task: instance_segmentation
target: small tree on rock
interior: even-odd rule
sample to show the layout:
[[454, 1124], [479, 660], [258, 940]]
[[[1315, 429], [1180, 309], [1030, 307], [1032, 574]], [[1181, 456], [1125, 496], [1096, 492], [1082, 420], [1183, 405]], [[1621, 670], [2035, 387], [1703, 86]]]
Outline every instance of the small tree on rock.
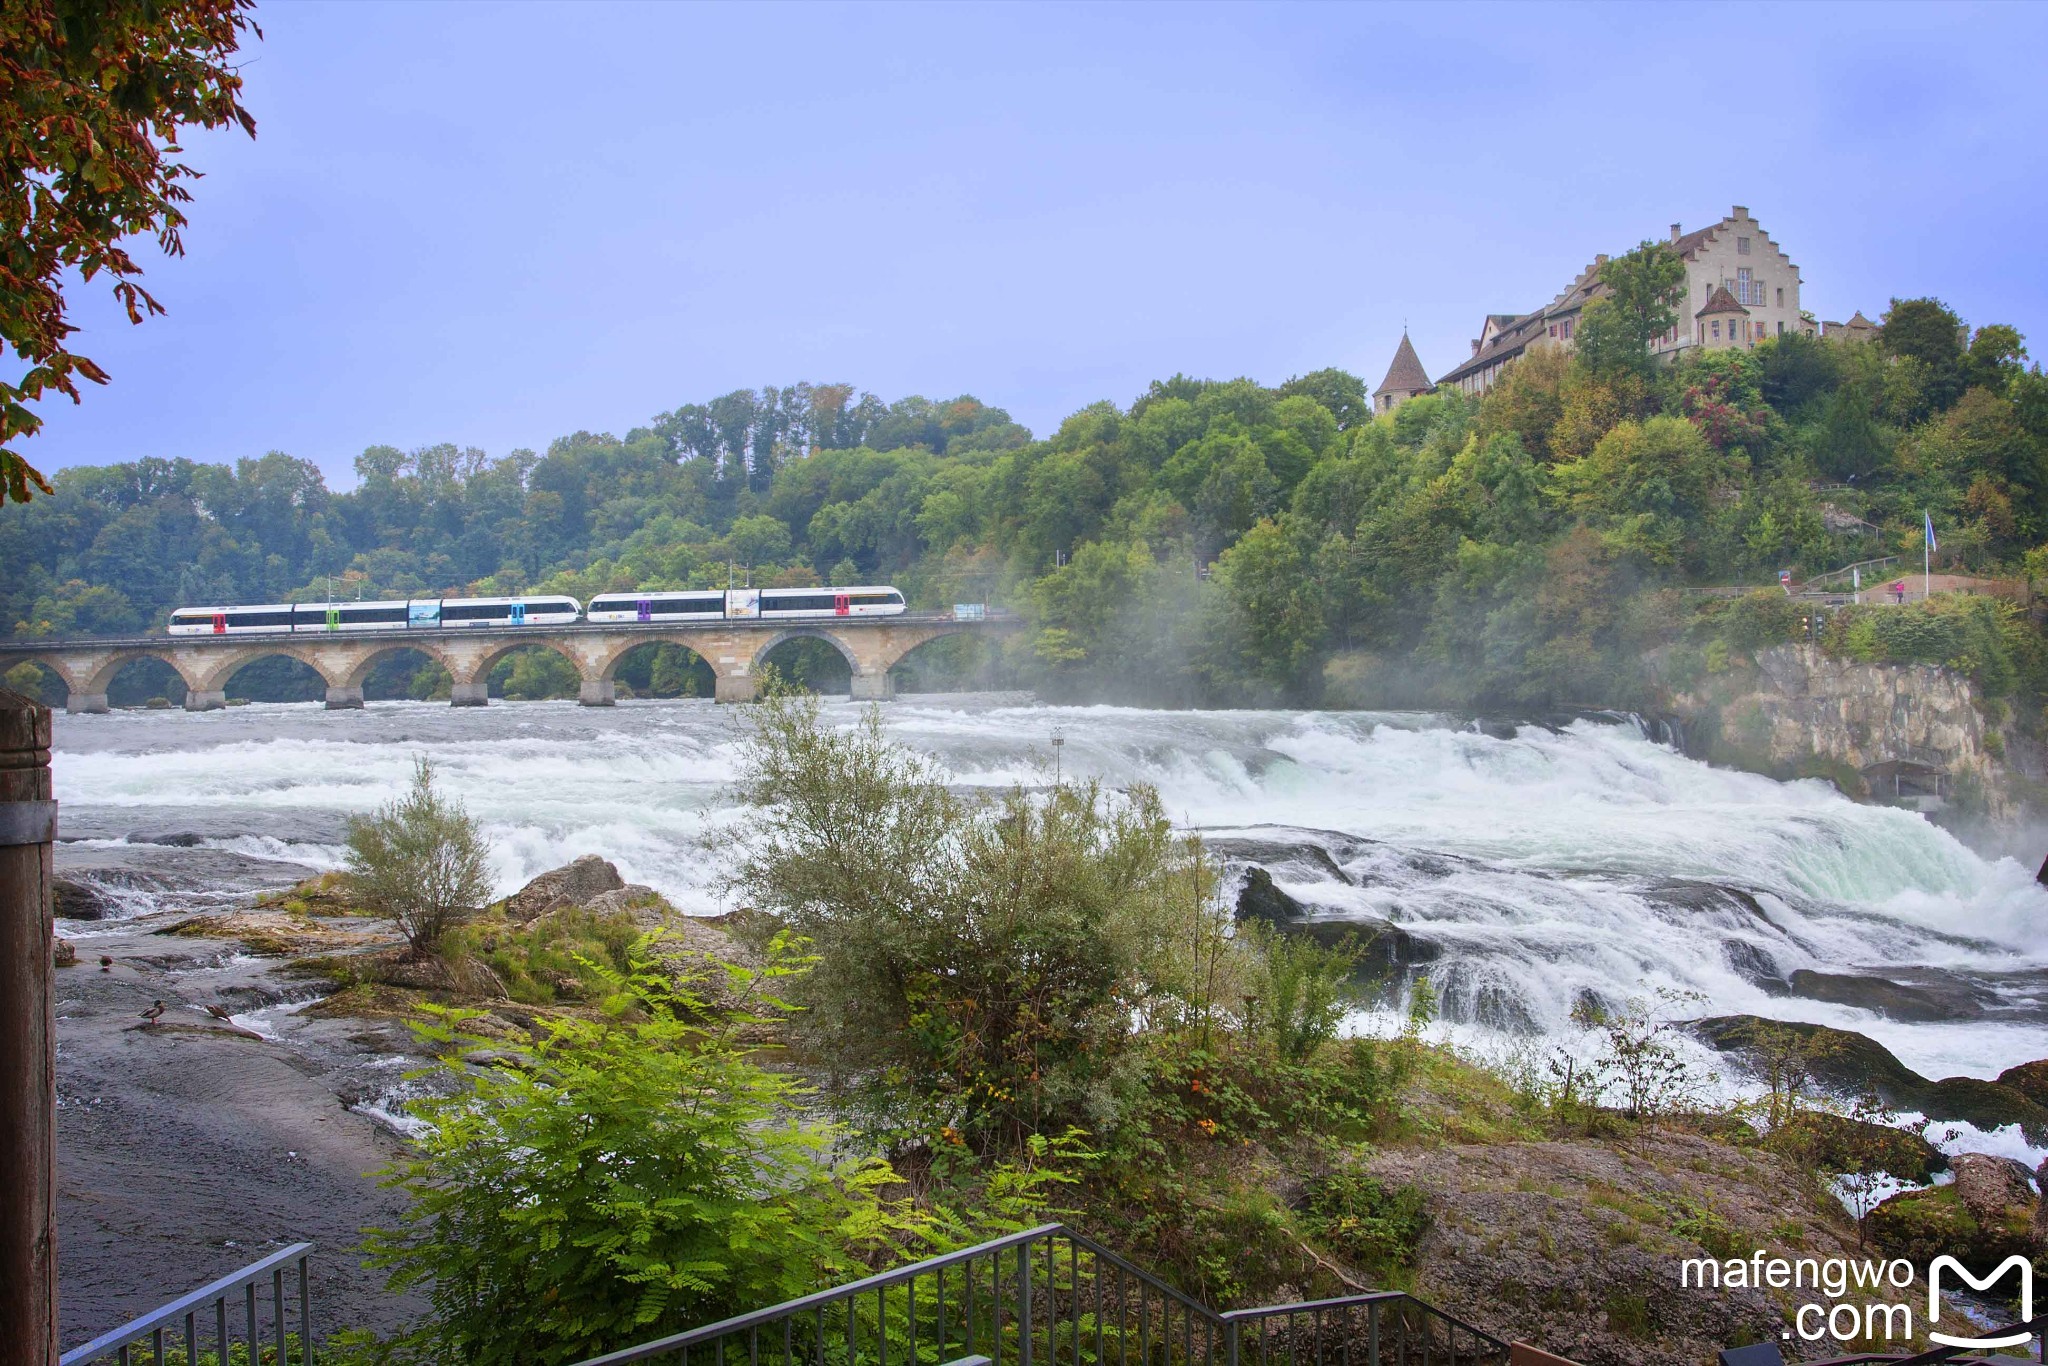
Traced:
[[410, 792], [368, 817], [351, 817], [347, 832], [347, 871], [351, 893], [363, 907], [393, 918], [417, 953], [431, 951], [445, 932], [473, 916], [490, 897], [489, 848], [477, 824], [461, 803], [435, 790], [433, 765], [419, 756]]

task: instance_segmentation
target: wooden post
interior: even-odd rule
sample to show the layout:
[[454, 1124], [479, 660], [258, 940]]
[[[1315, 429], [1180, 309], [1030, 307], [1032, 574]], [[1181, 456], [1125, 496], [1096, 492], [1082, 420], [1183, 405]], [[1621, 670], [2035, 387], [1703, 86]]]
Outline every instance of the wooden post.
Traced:
[[54, 1366], [58, 1359], [55, 1177], [52, 854], [56, 812], [49, 766], [51, 712], [20, 695], [0, 688], [0, 1361], [35, 1366]]

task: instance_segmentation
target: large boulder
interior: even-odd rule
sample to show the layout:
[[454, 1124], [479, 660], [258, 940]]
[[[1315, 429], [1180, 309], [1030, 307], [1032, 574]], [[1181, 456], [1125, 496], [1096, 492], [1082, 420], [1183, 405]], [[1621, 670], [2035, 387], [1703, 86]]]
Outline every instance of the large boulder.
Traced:
[[2037, 1060], [2006, 1069], [1995, 1079], [1998, 1083], [2016, 1091], [2037, 1105], [2048, 1107], [2048, 1060]]
[[600, 893], [582, 904], [582, 909], [597, 914], [628, 914], [641, 926], [650, 927], [666, 923], [677, 912], [653, 887], [637, 884], [627, 884], [618, 888]]
[[565, 866], [541, 873], [504, 902], [507, 918], [523, 923], [529, 922], [550, 911], [569, 906], [583, 906], [599, 895], [624, 888], [626, 884], [613, 864], [596, 855], [586, 855]]
[[57, 918], [80, 920], [99, 920], [112, 913], [115, 908], [111, 899], [98, 887], [66, 877], [59, 876], [52, 879], [53, 912]]
[[1962, 1153], [1953, 1158], [1954, 1188], [1958, 1197], [1980, 1225], [2004, 1225], [2018, 1219], [2030, 1222], [2035, 1202], [2031, 1171], [2026, 1165], [2011, 1158], [1981, 1153]]
[[1797, 1115], [1794, 1132], [1801, 1158], [1825, 1172], [1882, 1171], [1902, 1181], [1925, 1185], [1951, 1166], [1948, 1157], [1920, 1133], [1820, 1111], [1811, 1111]]
[[1956, 1180], [1952, 1184], [1895, 1195], [1873, 1210], [1864, 1224], [1869, 1241], [1887, 1257], [1901, 1257], [1922, 1266], [1941, 1255], [1952, 1255], [1977, 1272], [1988, 1272], [2011, 1255], [2035, 1252], [2034, 1225], [2038, 1202], [2027, 1185], [2027, 1169], [2011, 1160], [1973, 1152], [1955, 1157]]
[[1929, 984], [1909, 984], [1871, 975], [1827, 973], [1798, 968], [1789, 976], [1789, 994], [1811, 1000], [1863, 1009], [1900, 1022], [1937, 1022], [1982, 1019], [1984, 1006], [1963, 983], [1945, 984], [1946, 989]]

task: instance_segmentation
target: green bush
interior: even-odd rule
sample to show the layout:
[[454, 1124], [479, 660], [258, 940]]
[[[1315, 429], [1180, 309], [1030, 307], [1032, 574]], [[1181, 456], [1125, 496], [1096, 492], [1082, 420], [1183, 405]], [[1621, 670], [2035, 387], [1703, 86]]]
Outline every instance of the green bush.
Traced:
[[459, 802], [444, 796], [435, 787], [433, 766], [423, 757], [417, 757], [410, 792], [368, 817], [351, 817], [347, 825], [347, 891], [362, 907], [394, 919], [416, 952], [432, 949], [447, 931], [475, 914], [490, 896], [489, 848], [476, 822]]
[[[705, 1012], [692, 987], [643, 968], [627, 974], [586, 963], [607, 990], [602, 1017], [547, 1019], [527, 1066], [471, 1070], [454, 1061], [432, 1069], [444, 1095], [412, 1103], [427, 1129], [385, 1179], [412, 1197], [398, 1227], [368, 1232], [369, 1263], [390, 1273], [393, 1290], [425, 1290], [431, 1312], [395, 1345], [400, 1360], [528, 1364], [571, 1362], [661, 1334], [796, 1296], [863, 1269], [861, 1260], [913, 1231], [916, 1222], [876, 1194], [895, 1175], [879, 1160], [834, 1161], [829, 1133], [791, 1118], [804, 1093], [798, 1081], [753, 1062], [739, 1029], [771, 1018], [779, 1003], [767, 994], [797, 971], [780, 946], [769, 969], [723, 968], [759, 1002], [763, 1014], [735, 1014], [712, 1028], [689, 1022]], [[456, 1055], [488, 1041], [464, 1032], [472, 1012], [439, 1010], [418, 1030], [429, 1047]]]
[[1429, 1224], [1425, 1192], [1412, 1185], [1390, 1185], [1352, 1165], [1336, 1167], [1309, 1182], [1302, 1198], [1304, 1222], [1315, 1237], [1335, 1249], [1360, 1270], [1381, 1281], [1391, 1280], [1414, 1264], [1420, 1241]]

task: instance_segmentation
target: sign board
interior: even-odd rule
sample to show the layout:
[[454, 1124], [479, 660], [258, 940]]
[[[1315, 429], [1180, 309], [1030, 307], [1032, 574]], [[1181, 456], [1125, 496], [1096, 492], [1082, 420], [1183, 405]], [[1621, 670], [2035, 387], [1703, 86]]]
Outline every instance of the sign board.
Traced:
[[979, 603], [972, 604], [953, 604], [953, 618], [960, 621], [981, 620], [986, 619], [986, 605]]
[[725, 596], [725, 616], [735, 619], [758, 618], [760, 614], [760, 589], [728, 589]]
[[407, 618], [408, 626], [434, 626], [440, 624], [441, 610], [439, 599], [429, 601], [412, 601], [408, 603]]

